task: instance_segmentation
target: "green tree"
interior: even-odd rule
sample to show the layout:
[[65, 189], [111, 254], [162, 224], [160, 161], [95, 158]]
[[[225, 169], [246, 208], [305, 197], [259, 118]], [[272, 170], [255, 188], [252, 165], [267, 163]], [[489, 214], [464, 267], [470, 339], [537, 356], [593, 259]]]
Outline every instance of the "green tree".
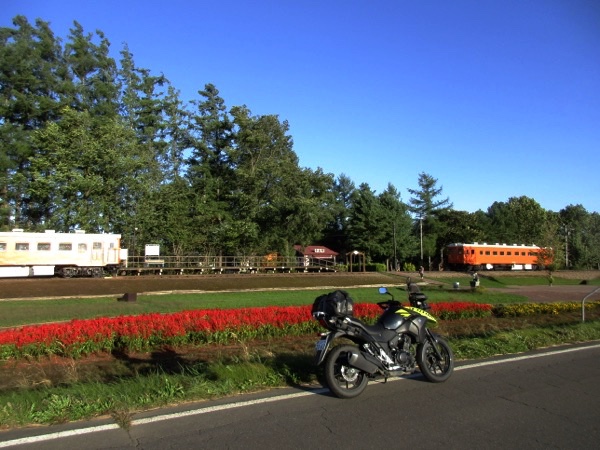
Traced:
[[[443, 225], [438, 228], [438, 238], [437, 247], [444, 251], [449, 244], [456, 243], [470, 243], [477, 242], [482, 243], [486, 241], [486, 235], [484, 230], [485, 224], [485, 215], [482, 211], [474, 213], [470, 213], [466, 211], [459, 211], [451, 209], [442, 211], [438, 215], [438, 222]], [[445, 259], [443, 255], [442, 261]]]
[[[71, 107], [77, 110], [89, 112], [93, 118], [112, 118], [118, 115], [120, 103], [119, 98], [119, 89], [117, 65], [115, 60], [109, 55], [110, 43], [102, 31], [98, 30], [94, 33], [85, 33], [82, 26], [76, 20], [67, 39], [64, 51], [64, 57], [69, 69], [73, 83], [71, 102]], [[96, 37], [100, 39], [98, 43], [94, 42]]]
[[348, 251], [350, 251], [348, 238], [348, 224], [350, 212], [352, 194], [355, 190], [355, 186], [352, 180], [346, 175], [342, 173], [334, 180], [332, 188], [333, 199], [331, 203], [324, 206], [332, 213], [332, 219], [325, 227], [324, 236], [322, 241], [324, 245], [340, 253], [340, 257], [343, 262]]
[[[173, 205], [173, 199], [177, 199], [177, 203], [185, 211], [190, 211], [191, 204], [182, 204], [183, 199], [189, 199], [189, 189], [182, 191], [187, 186], [179, 180], [181, 163], [184, 146], [188, 144], [186, 125], [187, 114], [183, 109], [177, 94], [163, 75], [157, 76], [151, 75], [150, 70], [137, 67], [127, 45], [121, 53], [121, 66], [118, 72], [122, 91], [121, 102], [121, 115], [129, 128], [135, 132], [138, 152], [147, 163], [135, 176], [144, 181], [143, 190], [139, 192], [138, 198], [125, 226], [124, 233], [131, 235], [136, 227], [140, 238], [176, 249], [191, 247], [191, 242], [171, 242], [166, 236], [190, 236], [186, 233], [164, 233], [164, 223], [191, 224], [175, 211], [166, 205]], [[163, 91], [167, 88], [168, 95]]]
[[359, 251], [365, 253], [367, 260], [376, 260], [380, 261], [391, 254], [386, 249], [386, 244], [389, 244], [389, 234], [390, 222], [385, 226], [384, 221], [386, 214], [379, 199], [367, 183], [362, 183], [353, 193], [348, 228], [349, 242], [351, 246], [351, 251]]
[[591, 214], [581, 205], [569, 205], [559, 212], [559, 219], [558, 233], [561, 239], [562, 255], [563, 256], [562, 263], [566, 268], [583, 269], [597, 268], [599, 260], [600, 250], [598, 246], [600, 239], [598, 232], [598, 213]]
[[[168, 147], [167, 130], [167, 122], [165, 116], [167, 104], [164, 93], [161, 89], [169, 84], [168, 80], [162, 75], [153, 77], [148, 69], [142, 69], [135, 66], [132, 55], [126, 46], [122, 52], [121, 67], [119, 71], [123, 92], [121, 106], [121, 116], [126, 119], [129, 125], [136, 133], [138, 142], [146, 148], [148, 153], [154, 155], [154, 159], [160, 163], [166, 160], [166, 151]], [[178, 102], [177, 97], [168, 100]]]
[[247, 107], [236, 107], [231, 110], [236, 128], [235, 139], [235, 149], [232, 153], [232, 165], [235, 169], [236, 179], [233, 201], [236, 221], [248, 230], [251, 224], [255, 224], [255, 251], [264, 253], [274, 251], [286, 254], [291, 253], [294, 244], [307, 245], [321, 236], [327, 222], [331, 220], [331, 212], [324, 206], [334, 201], [331, 191], [333, 175], [324, 174], [321, 170], [314, 171], [299, 168], [298, 158], [294, 151], [287, 121], [281, 122], [275, 115], [252, 116]]
[[424, 257], [428, 258], [428, 265], [431, 270], [433, 264], [431, 259], [436, 257], [437, 252], [438, 234], [444, 230], [440, 230], [442, 224], [439, 220], [439, 215], [453, 207], [448, 197], [444, 199], [438, 199], [442, 195], [443, 187], [437, 187], [438, 180], [434, 178], [430, 175], [423, 172], [418, 175], [418, 181], [419, 189], [407, 189], [412, 196], [409, 200], [409, 208], [415, 220], [415, 234], [419, 236], [420, 244], [420, 264], [424, 264]]
[[391, 262], [390, 266], [395, 270], [399, 270], [402, 265], [402, 262], [407, 260], [413, 256], [418, 247], [418, 243], [413, 234], [412, 229], [412, 219], [410, 216], [407, 205], [402, 202], [400, 194], [392, 184], [388, 184], [386, 190], [380, 194], [378, 198], [382, 208], [383, 217], [380, 225], [383, 227], [383, 252], [382, 257]]
[[525, 196], [509, 198], [508, 202], [495, 202], [488, 210], [488, 215], [491, 221], [491, 228], [492, 236], [490, 236], [491, 242], [505, 243], [530, 244], [537, 244], [541, 241], [543, 225], [547, 218], [546, 211], [534, 200]]
[[35, 134], [34, 143], [39, 150], [31, 160], [32, 179], [27, 192], [30, 205], [30, 215], [34, 224], [66, 231], [77, 229], [99, 232], [113, 232], [122, 230], [127, 217], [134, 208], [133, 202], [137, 201], [137, 193], [142, 191], [144, 180], [135, 174], [148, 162], [138, 157], [135, 138], [131, 130], [124, 126], [117, 117], [100, 122], [94, 121], [88, 112], [78, 112], [67, 108], [63, 112], [61, 121], [49, 123]]
[[167, 90], [167, 94], [164, 100], [165, 126], [165, 131], [167, 139], [162, 168], [163, 173], [166, 180], [174, 180], [184, 175], [185, 169], [185, 160], [184, 155], [186, 150], [192, 147], [192, 139], [189, 127], [189, 113], [184, 107], [180, 99], [179, 92], [174, 87], [169, 86]]
[[600, 214], [594, 211], [590, 216], [589, 224], [586, 235], [586, 247], [588, 251], [585, 263], [587, 268], [591, 269], [600, 270]]
[[540, 256], [538, 259], [538, 266], [541, 268], [545, 267], [550, 270], [555, 270], [560, 267], [560, 262], [562, 260], [562, 248], [560, 236], [560, 214], [550, 211], [546, 211], [546, 218], [542, 225], [539, 239], [537, 243], [543, 250], [540, 252]]
[[224, 102], [215, 86], [208, 83], [199, 94], [203, 98], [192, 102], [196, 109], [190, 113], [189, 138], [191, 149], [191, 154], [188, 160], [187, 176], [194, 196], [192, 201], [191, 210], [195, 232], [199, 239], [197, 243], [199, 250], [213, 254], [229, 253], [236, 244], [236, 237], [231, 235], [246, 228], [240, 224], [233, 225], [230, 203], [234, 180], [230, 159], [232, 144], [233, 125]]
[[38, 19], [33, 27], [24, 16], [18, 16], [13, 19], [14, 28], [0, 27], [0, 228], [9, 228], [14, 225], [27, 227], [30, 223], [27, 213], [28, 203], [26, 192], [31, 179], [30, 168], [30, 161], [36, 150], [32, 143], [33, 132], [41, 128], [48, 122], [57, 119], [69, 88], [69, 77], [63, 57], [60, 42], [54, 35], [47, 22]]

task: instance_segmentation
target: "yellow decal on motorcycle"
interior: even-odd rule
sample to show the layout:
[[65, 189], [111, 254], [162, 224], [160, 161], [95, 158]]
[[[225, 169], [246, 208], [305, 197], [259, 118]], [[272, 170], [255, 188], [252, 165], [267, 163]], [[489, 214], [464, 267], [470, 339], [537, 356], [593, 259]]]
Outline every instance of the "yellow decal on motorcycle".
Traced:
[[[406, 306], [396, 312], [400, 314], [404, 317], [408, 317], [412, 314], [409, 312], [413, 311], [425, 317], [430, 321], [434, 323], [437, 323], [437, 319], [429, 313], [426, 311], [416, 307], [408, 306]], [[407, 310], [411, 310], [410, 311], [405, 311]]]

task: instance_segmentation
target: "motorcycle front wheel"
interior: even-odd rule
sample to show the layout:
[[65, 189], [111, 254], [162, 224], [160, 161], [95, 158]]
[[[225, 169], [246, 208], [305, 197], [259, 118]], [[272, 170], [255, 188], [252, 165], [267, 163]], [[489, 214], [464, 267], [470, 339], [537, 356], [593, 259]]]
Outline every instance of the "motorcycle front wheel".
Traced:
[[444, 339], [437, 337], [435, 341], [428, 339], [417, 348], [417, 362], [424, 377], [431, 382], [442, 382], [447, 380], [452, 374], [454, 367], [454, 363], [453, 352], [449, 345]]
[[356, 397], [364, 391], [368, 383], [368, 378], [367, 374], [360, 370], [348, 365], [348, 354], [357, 351], [356, 347], [349, 345], [339, 345], [330, 351], [325, 360], [324, 373], [325, 371], [325, 379], [327, 386], [334, 395], [340, 398], [348, 399]]

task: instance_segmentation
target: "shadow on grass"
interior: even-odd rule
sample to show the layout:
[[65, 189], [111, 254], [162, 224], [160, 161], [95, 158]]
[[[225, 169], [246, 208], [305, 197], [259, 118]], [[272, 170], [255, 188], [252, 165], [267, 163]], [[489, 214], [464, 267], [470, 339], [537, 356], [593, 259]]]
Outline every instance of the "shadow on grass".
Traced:
[[128, 370], [133, 375], [144, 375], [159, 372], [171, 375], [186, 373], [186, 367], [191, 365], [196, 366], [199, 364], [206, 364], [206, 361], [199, 360], [193, 361], [188, 360], [181, 354], [171, 348], [161, 348], [161, 349], [153, 351], [147, 357], [133, 356], [122, 350], [113, 350], [111, 354], [114, 359], [121, 362]]

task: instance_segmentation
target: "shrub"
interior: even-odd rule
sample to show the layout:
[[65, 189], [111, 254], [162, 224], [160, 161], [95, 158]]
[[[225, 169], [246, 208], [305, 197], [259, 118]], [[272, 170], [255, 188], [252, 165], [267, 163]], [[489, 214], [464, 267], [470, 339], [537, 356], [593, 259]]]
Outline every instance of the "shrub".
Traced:
[[[503, 305], [497, 305], [492, 308], [492, 312], [495, 317], [513, 317], [528, 316], [540, 314], [548, 314], [557, 315], [566, 312], [572, 312], [581, 310], [581, 303], [575, 302], [557, 302], [555, 303], [530, 303]], [[600, 306], [600, 302], [589, 302], [585, 304], [586, 310], [590, 310]]]

